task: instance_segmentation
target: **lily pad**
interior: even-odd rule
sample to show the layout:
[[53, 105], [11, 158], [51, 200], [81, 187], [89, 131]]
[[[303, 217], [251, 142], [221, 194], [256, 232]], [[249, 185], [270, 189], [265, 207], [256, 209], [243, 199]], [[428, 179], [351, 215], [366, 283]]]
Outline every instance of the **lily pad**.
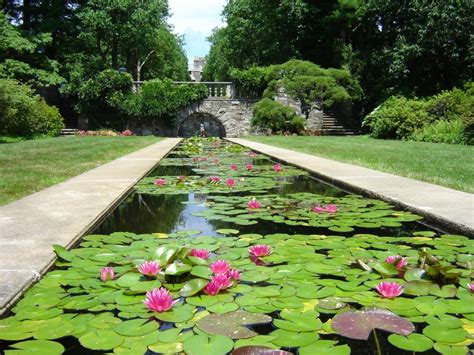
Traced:
[[50, 355], [61, 354], [65, 351], [65, 348], [59, 343], [47, 340], [30, 340], [22, 342], [13, 344], [12, 343], [11, 347], [16, 349], [23, 350], [29, 353], [31, 352], [36, 353], [46, 354]]
[[405, 337], [397, 334], [392, 334], [388, 337], [388, 341], [393, 345], [401, 349], [409, 351], [419, 352], [423, 352], [428, 350], [433, 347], [433, 341], [425, 336], [417, 333], [413, 333]]
[[79, 342], [86, 348], [94, 350], [111, 350], [121, 345], [124, 341], [124, 337], [120, 336], [116, 332], [108, 330], [95, 330], [87, 333], [79, 338]]
[[415, 329], [414, 325], [410, 321], [384, 309], [372, 308], [368, 308], [361, 311], [350, 311], [339, 314], [333, 318], [332, 327], [338, 334], [352, 339], [367, 340], [374, 329], [380, 329], [388, 332], [406, 336], [412, 333]]
[[292, 355], [294, 354], [283, 350], [280, 350], [262, 346], [243, 346], [245, 347], [240, 347], [236, 349], [232, 352], [232, 355]]
[[228, 337], [220, 335], [215, 335], [209, 337], [203, 334], [200, 334], [187, 339], [184, 341], [183, 346], [186, 354], [193, 355], [201, 355], [206, 354], [221, 355], [226, 354], [234, 348], [234, 342]]
[[270, 316], [259, 314], [255, 314], [244, 311], [236, 311], [222, 314], [212, 314], [203, 318], [197, 322], [197, 327], [201, 330], [209, 334], [214, 334], [227, 336], [233, 339], [239, 339], [250, 338], [259, 334], [246, 327], [252, 325], [269, 323], [273, 320]]

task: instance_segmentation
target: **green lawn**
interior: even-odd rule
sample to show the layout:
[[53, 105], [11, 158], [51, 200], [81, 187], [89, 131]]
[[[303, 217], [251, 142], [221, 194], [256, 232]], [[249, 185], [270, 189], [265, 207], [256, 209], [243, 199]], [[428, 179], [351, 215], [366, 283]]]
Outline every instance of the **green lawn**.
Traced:
[[341, 137], [330, 136], [312, 137], [284, 137], [280, 136], [270, 137], [259, 136], [257, 137], [245, 137], [250, 140], [319, 156], [370, 168], [432, 183], [468, 192], [474, 193], [474, 146], [467, 146], [416, 142], [373, 139], [367, 136]]
[[8, 203], [52, 185], [62, 182], [72, 177], [126, 154], [140, 149], [161, 140], [155, 137], [70, 137], [66, 138], [53, 138], [25, 141], [16, 143], [0, 144], [0, 205]]

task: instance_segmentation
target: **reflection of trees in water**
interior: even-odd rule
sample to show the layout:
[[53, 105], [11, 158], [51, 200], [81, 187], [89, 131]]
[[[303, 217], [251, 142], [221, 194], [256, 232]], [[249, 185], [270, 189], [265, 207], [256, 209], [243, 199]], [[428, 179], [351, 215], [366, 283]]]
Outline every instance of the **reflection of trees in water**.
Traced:
[[106, 234], [122, 231], [138, 233], [170, 232], [178, 222], [180, 215], [185, 207], [181, 202], [187, 201], [187, 195], [162, 195], [158, 196], [133, 193], [133, 194], [120, 204], [115, 210], [93, 233]]
[[337, 188], [314, 179], [307, 176], [297, 176], [299, 177], [283, 178], [287, 181], [293, 182], [291, 184], [282, 186], [271, 190], [268, 194], [277, 194], [282, 195], [301, 192], [309, 192], [320, 195], [325, 196], [341, 197], [347, 194], [345, 192]]

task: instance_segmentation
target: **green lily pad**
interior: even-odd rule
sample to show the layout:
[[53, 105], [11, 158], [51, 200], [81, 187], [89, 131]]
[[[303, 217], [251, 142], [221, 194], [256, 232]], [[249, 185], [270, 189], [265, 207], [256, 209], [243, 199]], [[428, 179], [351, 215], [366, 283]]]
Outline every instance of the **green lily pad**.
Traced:
[[316, 354], [321, 355], [327, 354], [328, 355], [349, 355], [351, 352], [349, 345], [344, 345], [336, 346], [337, 342], [329, 340], [318, 340], [314, 343], [303, 347], [298, 348], [298, 355], [312, 355]]
[[419, 352], [423, 352], [428, 350], [433, 347], [433, 341], [422, 334], [413, 333], [405, 337], [396, 334], [392, 334], [388, 337], [388, 341], [393, 345], [401, 349], [409, 351]]
[[79, 338], [79, 342], [86, 348], [94, 350], [111, 350], [121, 345], [124, 341], [124, 337], [120, 336], [116, 332], [109, 330], [95, 330], [87, 333]]
[[282, 329], [278, 329], [269, 334], [277, 338], [272, 342], [275, 344], [282, 347], [296, 347], [305, 346], [311, 344], [315, 342], [320, 338], [317, 332], [295, 332], [289, 331]]
[[322, 328], [322, 322], [318, 319], [319, 313], [314, 311], [298, 312], [297, 311], [283, 310], [280, 314], [281, 319], [274, 319], [274, 325], [278, 328], [296, 332], [316, 331]]
[[30, 352], [52, 355], [57, 354], [62, 354], [66, 349], [59, 343], [47, 340], [30, 340], [10, 345], [12, 348], [22, 350], [29, 353]]
[[203, 279], [199, 278], [195, 278], [185, 283], [181, 290], [180, 291], [180, 295], [184, 297], [187, 297], [192, 296], [198, 293], [202, 290], [204, 289], [208, 282], [208, 280]]
[[189, 338], [184, 341], [183, 346], [186, 354], [195, 355], [211, 354], [220, 355], [226, 354], [234, 348], [234, 342], [228, 337], [220, 335], [215, 335], [209, 337], [203, 334], [201, 334]]
[[455, 343], [459, 343], [463, 341], [468, 337], [468, 333], [464, 329], [460, 328], [450, 329], [442, 325], [427, 325], [423, 330], [423, 334], [437, 342], [451, 344]]
[[221, 314], [211, 314], [203, 318], [197, 322], [197, 327], [201, 330], [209, 334], [218, 335], [224, 335], [234, 339], [241, 339], [254, 337], [259, 334], [246, 327], [257, 324], [263, 324], [271, 322], [272, 318], [266, 315], [249, 313], [245, 311], [237, 311]]
[[158, 330], [160, 325], [157, 322], [140, 319], [132, 320], [125, 321], [114, 326], [113, 330], [119, 334], [124, 336], [133, 337], [145, 335]]

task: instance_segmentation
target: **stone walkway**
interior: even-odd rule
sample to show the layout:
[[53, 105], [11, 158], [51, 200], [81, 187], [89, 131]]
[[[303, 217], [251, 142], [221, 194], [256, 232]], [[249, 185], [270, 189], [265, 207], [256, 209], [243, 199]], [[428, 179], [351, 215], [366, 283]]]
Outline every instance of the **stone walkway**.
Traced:
[[347, 190], [382, 199], [423, 216], [429, 222], [464, 235], [474, 236], [474, 195], [467, 193], [403, 177], [381, 172], [366, 168], [289, 150], [241, 139], [227, 139], [235, 143], [240, 144], [284, 162], [301, 167], [309, 171], [322, 180]]
[[141, 150], [125, 156], [57, 185], [51, 187], [0, 208], [0, 316], [7, 311], [8, 307], [36, 280], [48, 271], [56, 258], [51, 245], [57, 244], [70, 248], [113, 209], [139, 180], [152, 170], [161, 159], [180, 142], [180, 139], [165, 139], [157, 143]]

